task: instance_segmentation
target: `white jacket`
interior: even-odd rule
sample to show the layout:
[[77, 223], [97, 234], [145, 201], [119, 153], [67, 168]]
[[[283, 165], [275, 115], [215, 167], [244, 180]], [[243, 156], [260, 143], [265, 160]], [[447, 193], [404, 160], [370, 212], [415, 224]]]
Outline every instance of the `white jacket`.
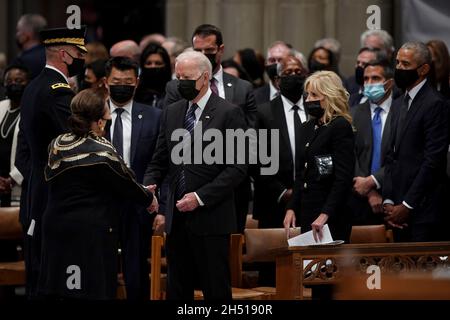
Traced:
[[[15, 181], [16, 185], [14, 187], [12, 191], [12, 200], [13, 202], [20, 198], [21, 189], [21, 185], [23, 180], [23, 176], [19, 171], [14, 165], [16, 156], [17, 143], [19, 128], [20, 116], [19, 114], [19, 119], [15, 126], [14, 131], [12, 145], [10, 162], [11, 164], [10, 170], [10, 174], [11, 178]], [[0, 102], [0, 123], [2, 122], [6, 114], [10, 107], [10, 101], [11, 100], [7, 99]]]

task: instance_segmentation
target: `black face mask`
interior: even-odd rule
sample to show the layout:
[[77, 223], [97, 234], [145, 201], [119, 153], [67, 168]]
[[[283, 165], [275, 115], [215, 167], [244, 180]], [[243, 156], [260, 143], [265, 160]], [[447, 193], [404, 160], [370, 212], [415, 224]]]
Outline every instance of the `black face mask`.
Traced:
[[205, 55], [209, 60], [212, 66], [212, 71], [214, 72], [215, 68], [216, 70], [217, 65], [218, 65], [216, 61], [216, 57], [217, 53], [213, 54], [205, 54]]
[[185, 99], [189, 101], [190, 101], [196, 98], [200, 92], [200, 90], [196, 89], [196, 83], [200, 78], [200, 77], [196, 80], [178, 80], [178, 90], [181, 96]]
[[281, 94], [294, 103], [298, 102], [302, 96], [303, 92], [303, 87], [305, 79], [302, 75], [290, 75], [288, 76], [284, 76], [280, 77], [280, 81], [279, 85]]
[[80, 86], [80, 91], [83, 90], [87, 89], [92, 88], [92, 83], [88, 82], [89, 81], [82, 80]]
[[159, 92], [161, 92], [164, 88], [166, 84], [167, 83], [163, 83], [165, 79], [164, 80], [164, 75], [165, 67], [157, 67], [155, 68], [143, 68], [141, 71], [140, 78], [142, 86], [149, 89], [153, 89]]
[[420, 66], [415, 69], [408, 70], [395, 68], [394, 78], [395, 82], [398, 88], [405, 90], [412, 85], [419, 79], [419, 75], [417, 71], [421, 66]]
[[360, 66], [357, 66], [355, 69], [355, 79], [356, 83], [360, 86], [363, 86], [364, 84], [364, 68]]
[[311, 73], [318, 71], [326, 70], [328, 67], [328, 65], [321, 63], [316, 60], [311, 60], [309, 69]]
[[321, 107], [319, 99], [315, 101], [305, 101], [304, 104], [305, 111], [311, 116], [317, 118], [315, 119], [320, 119], [324, 114], [325, 110]]
[[19, 84], [10, 84], [5, 87], [6, 91], [6, 94], [9, 99], [15, 102], [17, 102], [21, 100], [25, 87], [25, 85]]
[[273, 81], [277, 76], [277, 64], [275, 63], [276, 64], [267, 65], [265, 68], [267, 74], [270, 79], [271, 80]]
[[66, 64], [68, 68], [68, 73], [69, 77], [77, 76], [78, 75], [82, 73], [83, 73], [85, 61], [84, 59], [74, 57], [66, 51], [65, 51], [73, 60], [71, 64], [70, 65], [66, 63]]
[[122, 104], [127, 102], [131, 100], [132, 99], [134, 94], [135, 86], [131, 85], [110, 85], [109, 87], [110, 95], [111, 99], [115, 102]]

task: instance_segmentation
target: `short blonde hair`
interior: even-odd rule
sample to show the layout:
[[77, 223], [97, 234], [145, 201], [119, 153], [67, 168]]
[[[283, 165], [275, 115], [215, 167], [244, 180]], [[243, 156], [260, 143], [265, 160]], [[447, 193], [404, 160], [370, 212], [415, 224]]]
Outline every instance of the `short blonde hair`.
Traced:
[[306, 91], [310, 87], [314, 91], [324, 96], [325, 108], [324, 121], [325, 125], [338, 116], [342, 116], [351, 123], [352, 119], [349, 110], [349, 103], [348, 105], [349, 94], [344, 87], [340, 78], [337, 74], [331, 71], [318, 71], [307, 78], [304, 86]]

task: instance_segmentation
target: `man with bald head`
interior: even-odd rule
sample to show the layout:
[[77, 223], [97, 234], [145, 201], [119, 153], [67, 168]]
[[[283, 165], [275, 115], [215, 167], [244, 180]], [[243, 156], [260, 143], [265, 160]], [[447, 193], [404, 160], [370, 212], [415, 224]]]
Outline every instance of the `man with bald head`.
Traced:
[[125, 57], [129, 58], [138, 63], [139, 63], [139, 59], [141, 52], [141, 51], [138, 45], [135, 41], [131, 40], [125, 40], [118, 42], [113, 45], [110, 50], [110, 56], [113, 57]]
[[291, 52], [291, 50], [285, 42], [281, 41], [276, 41], [267, 49], [266, 68], [266, 72], [269, 78], [270, 78], [270, 82], [261, 87], [256, 89], [254, 92], [256, 104], [259, 105], [266, 103], [272, 100], [279, 95], [279, 89], [276, 82], [277, 73], [276, 66], [282, 59], [288, 56]]
[[247, 166], [238, 164], [234, 155], [234, 161], [219, 161], [211, 164], [192, 162], [197, 146], [193, 146], [200, 143], [200, 157], [209, 145], [207, 142], [195, 141], [191, 148], [191, 163], [183, 162], [179, 163], [174, 155], [180, 155], [176, 148], [179, 141], [172, 141], [172, 135], [176, 129], [185, 129], [185, 135], [197, 137], [193, 132], [201, 127], [204, 132], [211, 129], [218, 131], [225, 137], [227, 129], [246, 128], [245, 119], [241, 108], [232, 104], [221, 98], [210, 89], [210, 82], [212, 75], [212, 66], [208, 58], [200, 52], [192, 51], [183, 53], [177, 57], [175, 67], [178, 82], [177, 89], [182, 99], [167, 106], [164, 111], [156, 149], [151, 163], [147, 169], [144, 179], [144, 185], [160, 186], [166, 176], [169, 184], [165, 214], [166, 248], [168, 267], [167, 298], [173, 300], [194, 300], [194, 278], [200, 276], [201, 287], [206, 300], [231, 300], [231, 285], [229, 265], [229, 252], [230, 234], [236, 231], [236, 214], [234, 202], [235, 188], [246, 176]]

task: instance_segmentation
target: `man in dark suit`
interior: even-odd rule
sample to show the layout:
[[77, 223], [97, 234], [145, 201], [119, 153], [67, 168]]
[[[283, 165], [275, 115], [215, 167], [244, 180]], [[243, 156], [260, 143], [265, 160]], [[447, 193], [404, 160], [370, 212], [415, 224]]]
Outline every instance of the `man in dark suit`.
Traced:
[[397, 54], [397, 64], [394, 78], [398, 87], [406, 91], [403, 97], [398, 101], [400, 105], [397, 112], [392, 113], [392, 143], [385, 162], [385, 179], [383, 190], [385, 221], [395, 229], [394, 235], [397, 241], [431, 241], [445, 239], [448, 232], [444, 229], [443, 222], [446, 214], [445, 207], [446, 158], [448, 147], [448, 108], [444, 100], [429, 83], [427, 77], [430, 71], [431, 55], [426, 45], [420, 42], [408, 42], [403, 45]]
[[16, 42], [22, 51], [20, 55], [14, 60], [13, 64], [17, 64], [25, 66], [30, 70], [32, 80], [41, 72], [45, 65], [46, 58], [44, 46], [41, 43], [39, 35], [40, 31], [46, 28], [47, 24], [45, 18], [37, 14], [24, 14], [17, 23]]
[[[81, 73], [84, 63], [84, 56], [87, 51], [84, 45], [84, 28], [71, 30], [62, 28], [60, 29], [49, 29], [41, 32], [41, 37], [46, 48], [46, 66], [37, 78], [31, 81], [25, 90], [22, 100], [20, 130], [23, 136], [20, 143], [26, 146], [18, 146], [18, 150], [29, 150], [30, 159], [29, 168], [29, 176], [25, 176], [28, 182], [26, 197], [27, 208], [20, 212], [27, 214], [20, 219], [24, 223], [25, 241], [25, 259], [27, 275], [27, 294], [32, 298], [36, 293], [36, 286], [39, 275], [41, 239], [41, 218], [47, 205], [47, 187], [44, 177], [44, 169], [48, 159], [48, 146], [51, 140], [68, 130], [67, 120], [70, 115], [70, 102], [74, 94], [68, 83], [68, 78]], [[27, 168], [19, 165], [22, 174], [26, 173]]]
[[367, 63], [364, 70], [364, 93], [369, 100], [352, 109], [353, 126], [356, 130], [355, 135], [355, 152], [356, 156], [354, 186], [355, 193], [351, 200], [353, 215], [353, 225], [383, 224], [383, 215], [381, 190], [384, 178], [384, 164], [385, 156], [390, 145], [391, 121], [392, 90], [394, 85], [393, 74], [393, 69], [387, 60], [375, 60]]
[[288, 56], [291, 50], [285, 42], [281, 41], [276, 41], [270, 45], [267, 51], [266, 64], [266, 72], [270, 80], [270, 82], [261, 87], [254, 90], [255, 100], [257, 105], [261, 105], [267, 103], [271, 101], [279, 95], [279, 89], [276, 84], [277, 72], [277, 65], [280, 61]]
[[[166, 107], [162, 116], [161, 127], [154, 157], [146, 172], [144, 180], [145, 185], [160, 185], [166, 176], [169, 184], [166, 209], [166, 251], [168, 262], [167, 299], [193, 300], [194, 290], [194, 276], [200, 276], [201, 286], [206, 300], [218, 300], [231, 299], [231, 291], [229, 263], [229, 246], [230, 234], [236, 231], [236, 223], [234, 199], [235, 187], [246, 177], [247, 165], [236, 164], [236, 157], [230, 165], [220, 161], [212, 164], [192, 162], [196, 148], [195, 144], [200, 143], [202, 155], [208, 143], [195, 140], [199, 126], [204, 130], [215, 129], [224, 137], [226, 129], [246, 128], [241, 108], [235, 106], [213, 93], [209, 86], [212, 70], [209, 60], [202, 54], [193, 51], [184, 53], [177, 57], [175, 69], [179, 82], [178, 89], [184, 98]], [[184, 137], [194, 137], [194, 143], [188, 142], [183, 151], [183, 158], [190, 154], [189, 161], [178, 159], [176, 150], [182, 142], [172, 138], [172, 134], [184, 128]], [[194, 148], [194, 152], [184, 153]]]
[[[192, 44], [195, 51], [199, 51], [206, 55], [212, 64], [213, 72], [210, 87], [215, 94], [233, 104], [237, 105], [242, 109], [245, 116], [245, 121], [248, 128], [254, 128], [256, 123], [256, 112], [257, 110], [253, 93], [253, 87], [251, 83], [223, 72], [221, 65], [221, 60], [223, 55], [224, 49], [223, 39], [221, 31], [216, 26], [205, 24], [197, 27], [194, 32], [192, 38]], [[251, 198], [251, 190], [249, 176], [237, 187], [236, 194], [236, 206], [238, 231], [243, 232], [245, 225], [249, 202]], [[166, 106], [181, 99], [181, 97], [177, 89], [177, 81], [173, 80], [167, 83], [166, 92]], [[163, 206], [164, 201], [162, 201], [161, 206]]]
[[[142, 183], [145, 171], [152, 158], [159, 130], [161, 110], [154, 107], [138, 103], [133, 100], [138, 82], [138, 64], [129, 58], [123, 57], [114, 57], [108, 61], [105, 68], [106, 74], [106, 86], [110, 94], [110, 99], [109, 103], [112, 119], [107, 129], [106, 136], [112, 143], [125, 162], [135, 173], [137, 182]], [[123, 270], [127, 293], [127, 299], [134, 300], [149, 300], [149, 283], [148, 279], [149, 271], [148, 265], [149, 247], [152, 232], [153, 216], [148, 214], [146, 208], [129, 202], [123, 210], [121, 220], [122, 224], [121, 235], [121, 245], [123, 257]]]
[[[296, 169], [296, 148], [300, 140], [300, 127], [308, 118], [303, 106], [303, 86], [306, 72], [300, 60], [293, 55], [288, 55], [279, 62], [276, 84], [280, 89], [280, 94], [271, 101], [258, 107], [258, 129], [264, 129], [269, 131], [269, 135], [275, 130], [279, 131], [278, 154], [279, 169], [275, 175], [262, 175], [258, 169], [254, 174], [254, 195], [253, 218], [258, 220], [258, 228], [282, 228], [286, 211], [286, 207], [292, 196]], [[260, 264], [259, 269], [258, 286], [275, 286], [275, 264]], [[273, 155], [275, 151], [269, 142], [268, 149]]]
[[286, 205], [291, 198], [295, 175], [295, 155], [296, 143], [299, 139], [300, 132], [299, 130], [301, 123], [307, 121], [307, 115], [303, 107], [303, 85], [306, 74], [305, 70], [299, 59], [291, 55], [289, 55], [280, 61], [280, 65], [277, 82], [277, 86], [280, 85], [281, 94], [270, 102], [259, 106], [258, 111], [258, 129], [279, 130], [279, 159], [280, 167], [278, 171], [275, 175], [257, 175], [255, 178], [255, 192], [253, 218], [259, 220], [259, 228], [279, 228], [283, 227], [283, 222], [286, 210]]

